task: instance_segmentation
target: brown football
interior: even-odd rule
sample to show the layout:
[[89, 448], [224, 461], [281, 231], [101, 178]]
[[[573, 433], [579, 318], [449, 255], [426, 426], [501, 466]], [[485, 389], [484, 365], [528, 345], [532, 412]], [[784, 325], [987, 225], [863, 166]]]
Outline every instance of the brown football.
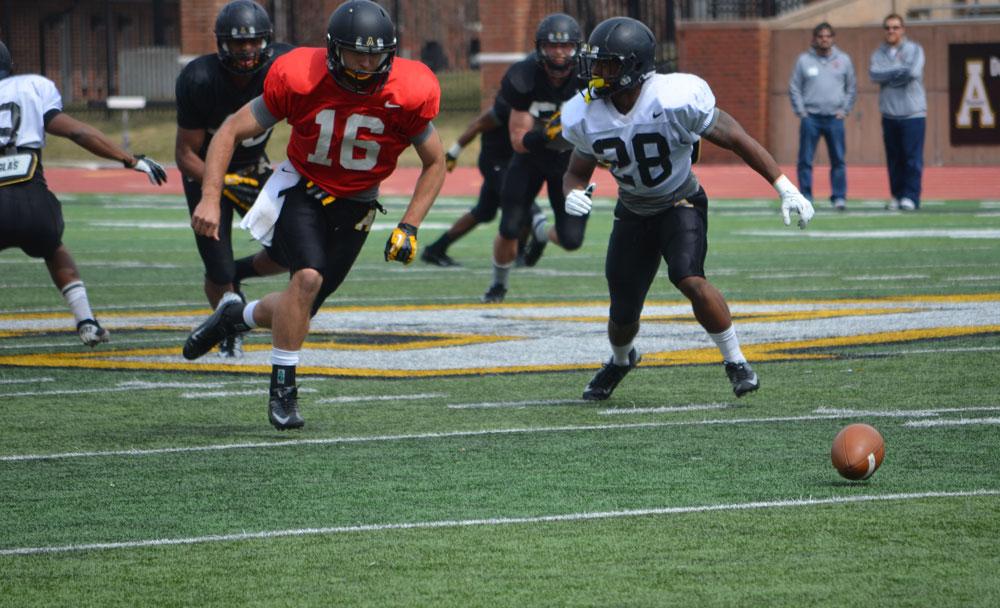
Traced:
[[834, 466], [842, 477], [852, 480], [861, 480], [870, 478], [883, 462], [884, 454], [884, 442], [880, 433], [873, 427], [867, 424], [855, 423], [847, 426], [840, 430], [834, 439], [831, 451], [831, 459]]

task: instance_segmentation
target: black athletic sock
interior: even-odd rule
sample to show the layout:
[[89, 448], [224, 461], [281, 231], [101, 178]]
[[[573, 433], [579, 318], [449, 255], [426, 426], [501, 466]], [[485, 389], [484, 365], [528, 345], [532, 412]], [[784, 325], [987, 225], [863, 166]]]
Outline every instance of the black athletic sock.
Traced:
[[430, 245], [429, 248], [430, 249], [443, 253], [445, 252], [452, 242], [452, 240], [447, 232], [440, 236], [437, 240]]
[[253, 262], [255, 255], [251, 255], [237, 260], [235, 262], [235, 275], [234, 284], [238, 284], [243, 280], [247, 278], [256, 277], [260, 276], [258, 272], [254, 269]]
[[295, 382], [296, 366], [272, 365], [272, 372], [270, 382], [270, 389], [272, 393], [279, 388], [289, 388], [295, 386]]

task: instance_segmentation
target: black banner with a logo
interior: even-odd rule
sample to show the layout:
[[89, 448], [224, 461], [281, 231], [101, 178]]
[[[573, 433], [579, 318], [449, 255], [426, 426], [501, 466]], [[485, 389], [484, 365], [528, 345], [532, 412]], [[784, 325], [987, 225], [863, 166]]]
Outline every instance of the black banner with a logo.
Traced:
[[952, 145], [1000, 145], [1000, 76], [1000, 43], [978, 43], [974, 44], [950, 44], [948, 61], [950, 128], [950, 141]]

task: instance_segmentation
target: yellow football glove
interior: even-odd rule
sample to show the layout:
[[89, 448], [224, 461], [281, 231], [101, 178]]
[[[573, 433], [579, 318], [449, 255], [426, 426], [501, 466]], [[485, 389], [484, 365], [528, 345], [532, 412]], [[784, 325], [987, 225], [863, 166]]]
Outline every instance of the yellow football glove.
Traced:
[[384, 253], [385, 261], [398, 261], [407, 265], [413, 262], [416, 257], [418, 248], [417, 239], [417, 228], [409, 224], [401, 222], [393, 231], [387, 241]]
[[263, 183], [271, 173], [270, 168], [256, 175], [257, 168], [255, 167], [250, 169], [245, 169], [237, 173], [227, 173], [224, 177], [224, 187], [222, 193], [223, 197], [229, 200], [236, 206], [245, 211], [253, 205], [260, 192]]

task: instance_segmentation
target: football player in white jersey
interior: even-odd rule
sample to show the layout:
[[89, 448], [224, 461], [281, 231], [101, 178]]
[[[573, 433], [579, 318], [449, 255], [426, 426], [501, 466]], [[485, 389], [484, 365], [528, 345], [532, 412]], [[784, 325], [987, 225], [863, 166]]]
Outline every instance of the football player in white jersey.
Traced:
[[0, 250], [16, 246], [29, 256], [44, 259], [54, 284], [61, 292], [75, 317], [78, 334], [83, 344], [91, 347], [109, 340], [109, 332], [97, 322], [90, 306], [86, 289], [71, 255], [61, 240], [64, 226], [60, 202], [47, 187], [41, 162], [41, 149], [45, 146], [45, 133], [65, 137], [96, 155], [121, 162], [126, 167], [145, 173], [153, 184], [163, 184], [167, 174], [158, 163], [141, 155], [134, 156], [118, 146], [96, 129], [63, 113], [61, 96], [53, 82], [39, 75], [12, 75], [12, 60], [7, 46], [0, 42]]
[[646, 296], [662, 260], [667, 262], [669, 279], [691, 302], [695, 316], [721, 350], [727, 376], [737, 397], [759, 389], [759, 380], [741, 351], [725, 297], [703, 275], [707, 247], [707, 197], [692, 170], [692, 148], [701, 137], [733, 152], [771, 183], [780, 195], [784, 223], [790, 224], [792, 210], [799, 215], [798, 223], [803, 229], [814, 214], [811, 204], [781, 172], [774, 158], [727, 113], [716, 107], [713, 93], [705, 80], [690, 74], [656, 74], [654, 67], [656, 40], [649, 28], [634, 19], [618, 17], [601, 22], [593, 31], [581, 56], [581, 77], [588, 81], [587, 91], [562, 105], [563, 137], [575, 146], [564, 180], [567, 214], [587, 216], [591, 209], [589, 180], [598, 164], [607, 165], [618, 183], [618, 198], [605, 266], [611, 301], [607, 331], [613, 355], [585, 388], [583, 399], [604, 401], [641, 358], [633, 345]]

